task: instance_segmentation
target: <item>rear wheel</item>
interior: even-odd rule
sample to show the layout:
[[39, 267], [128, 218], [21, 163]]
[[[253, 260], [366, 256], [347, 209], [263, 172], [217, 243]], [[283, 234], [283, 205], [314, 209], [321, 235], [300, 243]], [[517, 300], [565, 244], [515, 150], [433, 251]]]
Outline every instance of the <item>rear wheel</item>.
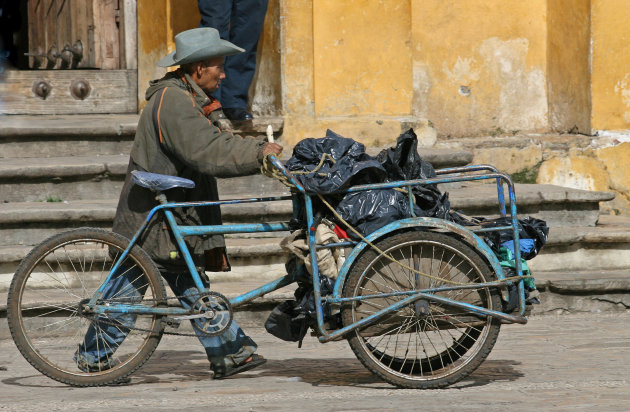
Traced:
[[[370, 325], [352, 332], [348, 339], [351, 347], [360, 361], [371, 371], [392, 384], [407, 388], [441, 388], [459, 381], [476, 369], [489, 354], [498, 336], [501, 322], [488, 316], [478, 315], [443, 304], [421, 299], [381, 318]], [[468, 245], [443, 233], [415, 231], [396, 234], [377, 243], [377, 247], [393, 258], [394, 262], [372, 249], [362, 254], [350, 270], [343, 289], [343, 297], [357, 297], [487, 282], [495, 279], [487, 264]], [[343, 304], [342, 317], [344, 326], [350, 325], [410, 295], [393, 295], [366, 299]], [[497, 288], [482, 288], [432, 292], [438, 296], [494, 310], [501, 310], [500, 298]], [[411, 268], [429, 276], [418, 275]]]
[[[107, 277], [114, 264], [129, 244], [127, 238], [96, 228], [81, 228], [53, 236], [34, 248], [20, 264], [10, 286], [8, 297], [8, 322], [14, 340], [22, 355], [40, 372], [60, 382], [78, 386], [98, 386], [119, 381], [141, 366], [153, 353], [161, 337], [161, 323], [159, 315], [139, 315], [115, 313], [94, 315], [85, 310], [87, 303]], [[164, 303], [166, 294], [159, 272], [150, 258], [142, 249], [136, 246], [130, 252], [105, 288], [99, 303], [130, 303], [154, 307]]]

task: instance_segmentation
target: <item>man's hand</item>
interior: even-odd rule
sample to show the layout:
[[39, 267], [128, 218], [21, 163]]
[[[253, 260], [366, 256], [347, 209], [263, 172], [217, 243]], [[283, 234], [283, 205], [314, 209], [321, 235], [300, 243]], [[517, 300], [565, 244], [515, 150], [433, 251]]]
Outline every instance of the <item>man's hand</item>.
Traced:
[[280, 155], [283, 149], [283, 147], [278, 144], [274, 143], [266, 143], [263, 149], [263, 156], [265, 156], [269, 154], [276, 155]]

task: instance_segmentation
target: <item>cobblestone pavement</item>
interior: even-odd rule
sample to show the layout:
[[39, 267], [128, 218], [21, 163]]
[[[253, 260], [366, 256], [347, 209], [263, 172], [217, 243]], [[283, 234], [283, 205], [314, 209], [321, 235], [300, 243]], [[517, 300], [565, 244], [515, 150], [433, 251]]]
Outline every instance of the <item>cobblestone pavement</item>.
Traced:
[[295, 344], [279, 341], [258, 327], [246, 329], [260, 345], [259, 352], [269, 359], [266, 364], [254, 370], [223, 381], [209, 380], [208, 364], [195, 339], [166, 336], [149, 362], [133, 375], [131, 384], [126, 386], [80, 389], [62, 385], [41, 375], [22, 358], [11, 340], [0, 340], [0, 410], [40, 411], [75, 410], [153, 410], [292, 411], [300, 410], [347, 411], [376, 410], [380, 411], [423, 410], [630, 410], [630, 312], [616, 314], [544, 316], [532, 317], [527, 325], [503, 325], [497, 344], [487, 360], [467, 379], [448, 389], [427, 391], [397, 389], [377, 379], [358, 362], [345, 341], [320, 344], [313, 338], [307, 338], [301, 350]]

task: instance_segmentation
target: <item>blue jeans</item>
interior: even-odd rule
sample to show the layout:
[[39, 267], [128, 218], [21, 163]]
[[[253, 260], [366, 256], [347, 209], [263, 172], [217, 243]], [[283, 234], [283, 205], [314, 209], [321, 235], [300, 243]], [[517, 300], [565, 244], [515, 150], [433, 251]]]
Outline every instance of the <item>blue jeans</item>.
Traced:
[[258, 42], [263, 26], [269, 0], [198, 0], [198, 5], [201, 16], [200, 27], [212, 27], [218, 30], [221, 38], [229, 41], [245, 50], [245, 52], [235, 55], [226, 57], [225, 70], [226, 77], [219, 88], [213, 95], [225, 108], [237, 108], [246, 109], [248, 104], [248, 91], [254, 75], [256, 66], [256, 55]]
[[[81, 370], [95, 371], [107, 369], [116, 364], [112, 356], [118, 347], [122, 344], [130, 330], [135, 324], [137, 314], [110, 314], [104, 317], [96, 318], [89, 328], [75, 355], [75, 360]], [[257, 350], [257, 346], [253, 340], [244, 333], [237, 323], [233, 321], [229, 329], [220, 336], [209, 337], [194, 329], [211, 363], [232, 365], [241, 363]], [[130, 268], [121, 266], [103, 292], [102, 299], [123, 298], [125, 303], [139, 303], [147, 289], [146, 280], [139, 284], [139, 279], [144, 279], [138, 267]], [[174, 294], [179, 297], [181, 305], [186, 309], [190, 308], [197, 298], [197, 289], [189, 273], [176, 273], [162, 272], [162, 276], [168, 283]]]

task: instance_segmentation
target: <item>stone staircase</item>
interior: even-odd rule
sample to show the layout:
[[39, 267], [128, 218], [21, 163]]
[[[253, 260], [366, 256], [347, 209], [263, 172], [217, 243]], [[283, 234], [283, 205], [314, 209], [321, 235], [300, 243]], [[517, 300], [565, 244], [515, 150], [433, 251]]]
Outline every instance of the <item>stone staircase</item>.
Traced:
[[[0, 243], [0, 294], [5, 293], [15, 268], [32, 247], [47, 237], [66, 229], [85, 226], [111, 227], [118, 195], [123, 182], [137, 119], [136, 115], [110, 115], [106, 116], [0, 116]], [[591, 280], [598, 284], [594, 288], [601, 299], [606, 295], [613, 308], [624, 308], [623, 303], [609, 299], [610, 294], [624, 295], [630, 291], [630, 277], [626, 273], [630, 267], [630, 219], [620, 217], [599, 215], [599, 203], [611, 200], [613, 195], [606, 192], [591, 192], [547, 185], [517, 185], [518, 214], [544, 218], [551, 228], [549, 241], [542, 254], [530, 263], [541, 289], [550, 293], [581, 296]], [[282, 233], [232, 236], [227, 237], [228, 251], [233, 268], [231, 273], [213, 274], [211, 278], [234, 294], [254, 280], [268, 279], [281, 275], [286, 255], [278, 245]], [[498, 207], [493, 185], [476, 183], [443, 185], [442, 190], [450, 192], [451, 206], [470, 215], [485, 216], [496, 214]], [[260, 175], [220, 180], [219, 191], [223, 199], [288, 194], [288, 189], [276, 181]], [[287, 220], [291, 213], [291, 201], [225, 206], [222, 211], [225, 223]], [[471, 153], [442, 149], [421, 149], [420, 154], [437, 168], [468, 164], [472, 158]], [[268, 123], [272, 125], [277, 136], [281, 133], [282, 120], [262, 118], [245, 128], [233, 130], [243, 135], [264, 134]], [[555, 298], [553, 306], [545, 306], [542, 310], [559, 310]], [[580, 307], [573, 299], [564, 310]], [[575, 286], [576, 279], [582, 280], [582, 289]], [[603, 285], [610, 285], [603, 293]], [[285, 150], [287, 159], [291, 150]], [[580, 273], [575, 279], [571, 273]]]

